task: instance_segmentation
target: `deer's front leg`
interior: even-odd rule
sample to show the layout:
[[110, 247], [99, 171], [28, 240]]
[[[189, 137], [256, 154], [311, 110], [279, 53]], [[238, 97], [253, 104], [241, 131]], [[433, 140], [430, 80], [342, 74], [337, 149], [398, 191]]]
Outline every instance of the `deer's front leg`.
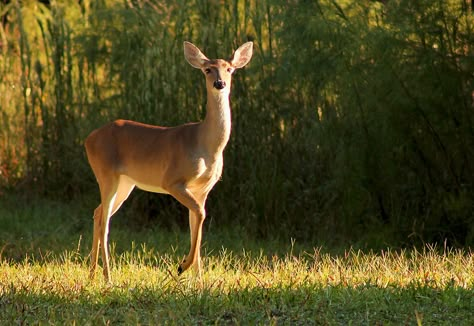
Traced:
[[198, 275], [199, 278], [201, 278], [201, 260], [200, 253], [202, 238], [202, 229], [204, 220], [203, 218], [199, 219], [192, 211], [189, 211], [190, 238], [191, 247], [188, 255], [182, 263], [183, 264], [189, 261], [190, 265], [194, 266], [195, 271]]
[[[195, 264], [200, 257], [200, 248], [202, 236], [202, 226], [206, 215], [203, 201], [196, 198], [191, 191], [190, 191], [183, 185], [178, 184], [171, 187], [167, 187], [168, 192], [182, 204], [189, 209], [190, 226], [191, 240], [189, 253], [178, 268], [178, 273], [180, 274], [187, 270], [191, 266]], [[200, 268], [200, 264], [198, 263], [197, 267], [199, 275], [201, 273]]]

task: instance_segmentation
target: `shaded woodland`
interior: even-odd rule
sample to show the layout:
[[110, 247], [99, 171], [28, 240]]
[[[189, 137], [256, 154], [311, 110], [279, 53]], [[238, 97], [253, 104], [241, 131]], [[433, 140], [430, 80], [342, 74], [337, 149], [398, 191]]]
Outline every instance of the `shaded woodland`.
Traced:
[[[358, 243], [362, 246], [419, 244], [429, 242], [470, 245], [474, 242], [474, 21], [471, 1], [457, 0], [316, 1], [246, 0], [218, 1], [91, 0], [43, 1], [2, 1], [0, 39], [0, 195], [17, 192], [69, 201], [85, 198], [93, 210], [98, 201], [98, 189], [83, 150], [83, 141], [90, 131], [117, 117], [168, 126], [199, 120], [205, 115], [205, 87], [203, 77], [184, 61], [182, 43], [190, 40], [211, 57], [226, 55], [246, 41], [254, 41], [255, 53], [249, 66], [235, 74], [231, 99], [233, 124], [231, 138], [226, 150], [223, 176], [209, 196], [207, 227], [229, 227], [259, 238], [278, 237], [335, 244]], [[137, 192], [129, 201], [123, 214], [145, 226], [155, 222], [165, 227], [187, 227], [187, 214], [169, 197]]]

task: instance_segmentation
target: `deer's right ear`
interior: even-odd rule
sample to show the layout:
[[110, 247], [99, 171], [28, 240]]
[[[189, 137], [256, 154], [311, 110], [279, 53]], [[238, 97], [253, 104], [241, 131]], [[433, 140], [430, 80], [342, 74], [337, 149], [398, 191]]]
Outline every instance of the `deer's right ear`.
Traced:
[[184, 44], [184, 55], [189, 64], [194, 67], [200, 69], [202, 68], [205, 62], [209, 61], [209, 60], [196, 46], [189, 42], [185, 41]]

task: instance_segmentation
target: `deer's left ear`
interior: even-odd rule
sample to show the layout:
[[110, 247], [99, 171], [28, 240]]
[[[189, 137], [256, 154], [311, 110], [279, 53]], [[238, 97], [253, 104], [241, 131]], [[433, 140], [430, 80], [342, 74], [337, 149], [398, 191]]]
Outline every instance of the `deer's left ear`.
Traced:
[[238, 69], [244, 67], [250, 60], [252, 56], [253, 50], [253, 43], [251, 42], [246, 42], [237, 49], [234, 54], [230, 62], [234, 68]]
[[184, 44], [184, 55], [189, 64], [194, 67], [200, 69], [202, 68], [205, 62], [209, 61], [209, 60], [194, 44], [185, 41]]

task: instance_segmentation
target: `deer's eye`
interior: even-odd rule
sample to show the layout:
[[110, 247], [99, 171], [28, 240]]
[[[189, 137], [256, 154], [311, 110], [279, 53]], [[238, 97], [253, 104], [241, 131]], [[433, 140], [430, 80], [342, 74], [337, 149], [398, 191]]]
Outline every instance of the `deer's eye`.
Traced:
[[208, 74], [212, 71], [211, 70], [210, 68], [206, 68], [205, 71], [206, 74]]
[[227, 68], [227, 72], [230, 73], [234, 72], [233, 71], [233, 69], [231, 68]]

